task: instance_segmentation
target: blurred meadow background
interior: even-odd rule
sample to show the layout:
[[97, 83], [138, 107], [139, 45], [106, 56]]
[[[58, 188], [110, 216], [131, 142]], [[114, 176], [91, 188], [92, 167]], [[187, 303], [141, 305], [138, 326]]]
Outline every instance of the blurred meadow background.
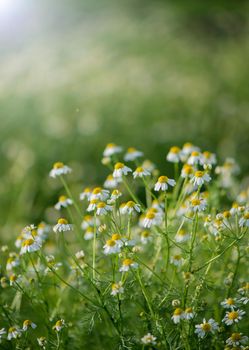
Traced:
[[59, 184], [49, 180], [48, 173], [55, 161], [63, 161], [75, 169], [71, 177], [75, 191], [80, 191], [79, 185], [95, 184], [104, 180], [108, 172], [101, 162], [103, 150], [107, 142], [114, 142], [125, 147], [134, 146], [141, 150], [169, 175], [172, 170], [165, 160], [165, 156], [170, 146], [175, 145], [181, 146], [184, 142], [189, 141], [217, 153], [220, 161], [229, 156], [235, 157], [241, 167], [241, 175], [248, 174], [249, 109], [248, 92], [249, 70], [249, 1], [165, 1], [127, 0], [123, 1], [71, 0], [50, 1], [46, 0], [0, 0], [0, 219], [0, 241], [6, 241], [12, 236], [18, 234], [20, 227], [30, 223], [36, 223], [44, 218], [49, 221], [53, 206], [60, 191]]

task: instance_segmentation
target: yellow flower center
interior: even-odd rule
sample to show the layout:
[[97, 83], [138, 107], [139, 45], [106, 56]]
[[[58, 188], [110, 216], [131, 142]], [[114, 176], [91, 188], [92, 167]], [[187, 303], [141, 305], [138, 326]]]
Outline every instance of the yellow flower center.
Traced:
[[232, 206], [232, 208], [237, 209], [239, 207], [238, 203], [234, 202]]
[[126, 204], [127, 207], [132, 208], [135, 206], [135, 202], [132, 201], [128, 201]]
[[186, 163], [183, 167], [184, 172], [189, 175], [190, 174], [192, 174], [193, 170], [192, 166], [187, 164]]
[[231, 336], [232, 341], [237, 341], [241, 340], [241, 336], [240, 333], [233, 333]]
[[233, 320], [237, 319], [239, 315], [237, 311], [231, 311], [233, 312], [229, 312], [228, 315], [228, 319]]
[[13, 282], [17, 280], [17, 276], [14, 274], [13, 273], [10, 277], [10, 281]]
[[166, 176], [161, 176], [158, 178], [158, 182], [161, 183], [167, 183], [168, 179], [168, 177]]
[[141, 233], [142, 237], [146, 238], [150, 236], [150, 235], [149, 231], [144, 231]]
[[106, 204], [105, 202], [99, 202], [97, 206], [97, 208], [101, 208], [99, 209], [104, 208], [105, 208]]
[[202, 176], [203, 178], [204, 172], [202, 171], [196, 171], [195, 173], [195, 177], [201, 178]]
[[58, 220], [58, 224], [63, 225], [69, 224], [68, 223], [68, 221], [66, 219], [62, 218], [61, 218], [59, 219]]
[[192, 313], [193, 309], [190, 307], [188, 308], [186, 308], [185, 312], [188, 313]]
[[92, 194], [99, 194], [101, 191], [102, 190], [101, 187], [99, 187], [95, 188], [92, 192]]
[[170, 148], [170, 153], [178, 154], [180, 152], [180, 148], [176, 146], [174, 146]]
[[114, 168], [117, 170], [124, 168], [124, 164], [120, 162], [119, 162], [117, 163], [116, 163]]
[[132, 264], [133, 262], [133, 260], [128, 258], [124, 260], [123, 259], [123, 264], [124, 266], [128, 266]]
[[110, 144], [107, 144], [106, 148], [112, 148], [116, 147], [116, 144], [112, 143], [108, 143]]
[[196, 206], [200, 205], [201, 202], [200, 199], [193, 199], [191, 202], [192, 206]]
[[57, 327], [61, 327], [62, 325], [62, 321], [60, 320], [58, 320], [55, 325]]
[[119, 190], [115, 189], [114, 191], [113, 189], [112, 195], [116, 196], [117, 195], [120, 193]]
[[193, 151], [191, 154], [191, 156], [197, 157], [198, 155], [199, 157], [199, 152], [197, 151]]
[[204, 151], [203, 154], [204, 157], [208, 159], [211, 157], [211, 152], [208, 151]]
[[149, 212], [146, 214], [146, 218], [150, 220], [151, 220], [155, 218], [155, 214], [153, 212]]
[[61, 162], [56, 162], [55, 164], [54, 162], [53, 168], [55, 169], [59, 169], [64, 167], [64, 164]]
[[98, 201], [98, 199], [92, 199], [91, 201], [90, 199], [90, 204], [96, 204]]
[[249, 218], [249, 212], [248, 212], [244, 214], [244, 219], [248, 220]]
[[59, 202], [65, 202], [67, 199], [67, 197], [63, 195], [59, 197]]
[[231, 215], [232, 214], [228, 211], [224, 211], [223, 214], [223, 215], [225, 218], [229, 218]]
[[27, 326], [25, 327], [31, 326], [31, 321], [30, 320], [26, 320], [23, 322], [23, 326]]
[[26, 240], [21, 244], [24, 246], [31, 246], [34, 242], [35, 241], [31, 238]]
[[185, 236], [187, 234], [185, 230], [181, 229], [180, 231], [179, 229], [178, 235], [183, 236]]
[[110, 247], [112, 247], [116, 245], [116, 244], [115, 240], [111, 239], [110, 239], [106, 241], [106, 245]]
[[142, 173], [144, 171], [143, 167], [137, 167], [135, 171], [139, 173]]
[[228, 305], [234, 305], [234, 300], [232, 298], [228, 298], [226, 302]]
[[192, 143], [188, 142], [184, 144], [183, 147], [184, 148], [190, 148], [194, 145]]
[[211, 329], [211, 325], [208, 323], [205, 323], [201, 324], [201, 327], [204, 332], [209, 332]]
[[175, 255], [174, 254], [173, 259], [178, 261], [181, 260], [181, 255]]
[[121, 238], [120, 234], [116, 233], [112, 235], [112, 240], [114, 240], [115, 241], [120, 239]]
[[136, 152], [136, 149], [133, 147], [129, 147], [127, 151], [127, 153], [132, 153]]
[[174, 312], [174, 316], [178, 316], [182, 314], [182, 312], [183, 312], [181, 308], [176, 308]]
[[10, 327], [8, 331], [10, 333], [17, 331], [16, 330], [16, 328], [14, 327]]

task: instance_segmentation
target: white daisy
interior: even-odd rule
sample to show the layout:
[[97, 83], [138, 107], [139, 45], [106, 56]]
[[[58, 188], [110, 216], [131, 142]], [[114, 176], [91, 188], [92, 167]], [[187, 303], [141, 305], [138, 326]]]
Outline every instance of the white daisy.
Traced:
[[84, 233], [84, 239], [87, 240], [91, 240], [94, 236], [94, 231], [93, 227], [89, 227], [85, 230], [87, 231]]
[[7, 338], [8, 340], [15, 339], [21, 336], [21, 330], [17, 327], [11, 327], [8, 329], [8, 333]]
[[217, 163], [216, 156], [215, 154], [207, 151], [206, 151], [202, 153], [200, 157], [200, 164], [203, 165], [215, 165]]
[[9, 257], [6, 264], [6, 269], [7, 271], [11, 271], [14, 268], [20, 265], [20, 261], [16, 253], [10, 253]]
[[115, 154], [121, 153], [122, 151], [122, 147], [118, 146], [117, 145], [113, 143], [108, 143], [103, 153], [104, 157], [109, 157]]
[[243, 335], [242, 333], [232, 333], [232, 335], [226, 340], [226, 344], [230, 346], [236, 347], [240, 347], [241, 345], [245, 345], [248, 341], [248, 337]]
[[249, 227], [249, 212], [245, 212], [241, 218], [240, 218], [239, 222], [239, 226], [242, 227]]
[[195, 198], [190, 201], [190, 209], [194, 212], [198, 212], [196, 211], [200, 212], [205, 210], [207, 206], [207, 204], [206, 200], [205, 200], [201, 198]]
[[225, 316], [222, 321], [223, 322], [227, 325], [233, 325], [231, 324], [237, 323], [242, 319], [245, 314], [245, 311], [238, 309], [236, 311], [234, 310], [227, 312], [226, 312]]
[[200, 338], [204, 338], [206, 334], [212, 333], [213, 335], [217, 329], [218, 331], [218, 323], [213, 319], [209, 319], [207, 322], [204, 318], [203, 320], [203, 323], [194, 326], [196, 327], [195, 332], [198, 336]]
[[151, 208], [146, 214], [143, 220], [143, 227], [146, 228], [150, 228], [151, 226], [158, 225], [162, 222], [162, 216], [155, 208]]
[[79, 260], [83, 260], [85, 256], [85, 254], [83, 250], [81, 250], [75, 253], [75, 257]]
[[116, 188], [118, 186], [118, 182], [119, 183], [117, 178], [115, 179], [111, 173], [110, 175], [108, 175], [104, 183], [104, 187], [106, 188], [113, 189], [111, 188]]
[[124, 163], [119, 162], [115, 164], [113, 173], [113, 177], [116, 178], [122, 178], [123, 175], [127, 175], [130, 172], [132, 172], [132, 169], [131, 169], [123, 164]]
[[201, 186], [206, 182], [210, 182], [211, 178], [208, 174], [203, 171], [196, 171], [194, 175], [190, 181], [191, 181], [191, 184], [192, 182], [195, 187], [195, 185], [197, 186]]
[[20, 252], [21, 255], [27, 253], [35, 252], [36, 251], [40, 250], [41, 246], [37, 241], [32, 238], [28, 238], [30, 239], [27, 239], [22, 242], [22, 246]]
[[68, 221], [64, 218], [59, 218], [56, 225], [53, 227], [53, 231], [56, 233], [57, 232], [61, 232], [72, 231], [73, 229], [73, 225], [68, 223]]
[[84, 199], [90, 200], [90, 197], [92, 192], [90, 188], [88, 187], [86, 188], [80, 193], [79, 198], [82, 202]]
[[121, 272], [126, 272], [130, 270], [132, 268], [136, 269], [137, 267], [138, 269], [138, 264], [131, 259], [129, 258], [127, 258], [123, 260], [122, 265], [119, 270]]
[[29, 320], [25, 320], [23, 323], [23, 330], [26, 331], [30, 328], [34, 329], [38, 326], [36, 324]]
[[138, 214], [141, 210], [140, 207], [141, 206], [133, 201], [128, 201], [127, 203], [123, 203], [122, 207], [120, 209], [121, 214], [127, 214], [129, 215], [137, 212]]
[[122, 282], [121, 281], [117, 283], [113, 283], [112, 285], [112, 289], [111, 294], [113, 296], [115, 296], [119, 294], [123, 294], [124, 292], [124, 290]]
[[174, 187], [176, 183], [174, 179], [170, 179], [166, 176], [160, 176], [157, 181], [154, 187], [154, 190], [157, 191], [166, 191], [168, 189], [168, 185], [172, 186], [173, 187]]
[[186, 178], [191, 178], [193, 173], [194, 173], [194, 169], [191, 165], [187, 164], [184, 164], [181, 171], [181, 177], [185, 179]]
[[175, 324], [177, 324], [181, 321], [180, 320], [184, 318], [184, 313], [182, 309], [180, 308], [176, 308], [174, 311], [174, 312], [171, 318]]
[[170, 162], [176, 163], [180, 162], [181, 158], [181, 149], [179, 147], [175, 146], [173, 147], [171, 147], [168, 154], [167, 153], [166, 159]]
[[152, 237], [150, 232], [148, 231], [142, 231], [141, 234], [140, 239], [142, 243], [142, 244], [146, 244], [150, 242], [151, 240], [152, 242]]
[[179, 254], [174, 254], [176, 255], [172, 256], [170, 260], [171, 264], [173, 264], [175, 266], [181, 266], [183, 263], [183, 259], [181, 255]]
[[58, 201], [55, 205], [55, 209], [57, 210], [61, 210], [61, 208], [66, 208], [71, 205], [73, 204], [73, 203], [72, 199], [68, 198], [65, 196], [60, 196]]
[[198, 151], [193, 151], [187, 161], [187, 164], [192, 165], [196, 165], [200, 163], [201, 155]]
[[92, 199], [92, 201], [91, 199], [87, 208], [88, 213], [89, 212], [93, 211], [97, 208], [98, 200], [96, 199]]
[[186, 308], [184, 312], [184, 316], [183, 314], [184, 319], [189, 320], [194, 318], [195, 314], [192, 308], [190, 307], [188, 308]]
[[190, 237], [190, 234], [183, 229], [180, 229], [175, 236], [175, 241], [179, 243], [182, 243], [188, 241]]
[[223, 308], [228, 309], [232, 309], [232, 310], [237, 307], [235, 303], [236, 303], [236, 299], [230, 298], [228, 298], [226, 299], [220, 303]]
[[90, 200], [95, 200], [104, 201], [108, 198], [110, 194], [109, 190], [102, 189], [101, 187], [97, 187], [95, 188], [94, 188], [90, 196]]
[[[81, 223], [81, 228], [84, 230], [88, 228], [89, 227], [94, 227], [94, 225], [95, 221], [93, 216], [89, 215], [85, 215], [83, 218], [83, 221]], [[98, 223], [99, 225], [99, 219], [96, 218], [96, 220], [98, 221], [97, 225]]]
[[108, 212], [111, 212], [113, 208], [113, 207], [104, 202], [99, 202], [97, 205], [97, 207], [96, 214], [101, 216], [104, 215], [108, 214]]
[[57, 321], [53, 327], [54, 330], [58, 332], [60, 332], [65, 326], [65, 321], [62, 319], [61, 319]]
[[199, 148], [193, 145], [192, 143], [188, 142], [184, 144], [181, 151], [181, 159], [184, 163], [186, 161], [191, 153], [195, 151], [199, 151]]
[[118, 189], [114, 189], [116, 190], [113, 190], [110, 198], [107, 202], [109, 203], [107, 204], [111, 204], [115, 203], [116, 200], [122, 196], [122, 194]]
[[150, 333], [149, 333], [145, 335], [141, 338], [141, 342], [146, 345], [156, 345], [156, 340], [157, 338]]
[[55, 178], [59, 176], [64, 175], [71, 173], [72, 169], [65, 165], [61, 162], [56, 162], [55, 164], [54, 162], [53, 168], [50, 172], [49, 175], [50, 177]]
[[107, 240], [106, 243], [103, 248], [104, 248], [104, 254], [106, 255], [119, 253], [123, 244], [122, 239], [121, 241], [121, 236], [118, 234], [113, 234], [111, 239]]
[[133, 175], [134, 179], [138, 177], [141, 178], [145, 176], [149, 176], [151, 175], [150, 172], [142, 167], [137, 167], [135, 171], [134, 170]]
[[138, 158], [143, 156], [143, 153], [142, 152], [137, 150], [137, 149], [133, 147], [129, 147], [125, 155], [124, 156], [124, 160], [127, 161], [133, 161], [137, 159]]

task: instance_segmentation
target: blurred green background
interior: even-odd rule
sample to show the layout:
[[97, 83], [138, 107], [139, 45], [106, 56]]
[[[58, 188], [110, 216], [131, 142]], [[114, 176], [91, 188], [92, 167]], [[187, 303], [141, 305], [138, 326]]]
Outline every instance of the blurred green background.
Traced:
[[248, 112], [249, 2], [245, 1], [152, 1], [62, 0], [58, 1], [38, 0], [0, 0], [0, 178], [0, 228], [2, 237], [15, 234], [19, 225], [40, 221], [46, 207], [54, 204], [57, 185], [48, 179], [48, 172], [55, 161], [60, 160], [74, 167], [73, 181], [81, 181], [82, 185], [93, 184], [103, 179], [108, 173], [100, 162], [103, 149], [107, 142], [115, 142], [125, 147], [134, 146], [141, 150], [166, 172], [165, 156], [170, 146], [181, 145], [186, 141], [191, 141], [205, 149], [217, 152], [220, 159], [230, 156], [237, 158], [244, 175], [248, 173], [248, 147], [249, 123]]

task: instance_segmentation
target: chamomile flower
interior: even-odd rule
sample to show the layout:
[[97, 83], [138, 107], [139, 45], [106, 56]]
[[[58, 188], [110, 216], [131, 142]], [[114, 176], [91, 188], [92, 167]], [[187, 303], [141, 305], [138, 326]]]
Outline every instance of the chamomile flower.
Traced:
[[186, 231], [184, 229], [180, 229], [175, 236], [175, 241], [179, 243], [182, 243], [188, 241], [190, 237], [190, 234]]
[[138, 268], [138, 264], [131, 259], [129, 258], [127, 258], [123, 260], [122, 265], [119, 270], [121, 272], [128, 272], [131, 268], [135, 269]]
[[113, 234], [111, 239], [108, 239], [106, 242], [106, 243], [103, 248], [104, 248], [104, 254], [106, 255], [119, 253], [123, 244], [122, 239], [121, 241], [121, 236], [118, 234]]
[[85, 254], [83, 250], [81, 250], [75, 253], [75, 257], [79, 260], [84, 260]]
[[176, 308], [174, 311], [174, 312], [171, 318], [175, 324], [176, 324], [180, 323], [181, 319], [185, 318], [184, 317], [184, 311], [180, 308]]
[[71, 173], [72, 169], [65, 165], [61, 162], [56, 162], [55, 164], [54, 162], [53, 169], [49, 172], [50, 177], [55, 178], [59, 176], [64, 175]]
[[91, 199], [87, 208], [88, 213], [89, 212], [94, 211], [97, 207], [97, 205], [99, 201], [96, 199], [92, 199], [92, 201]]
[[226, 314], [222, 321], [227, 325], [231, 325], [235, 323], [237, 323], [242, 319], [245, 314], [245, 311], [238, 309], [236, 311], [234, 310], [227, 312], [226, 313]]
[[46, 338], [44, 337], [41, 337], [37, 338], [38, 345], [44, 350], [45, 350], [47, 342]]
[[201, 186], [206, 182], [210, 182], [211, 178], [206, 172], [202, 171], [196, 171], [194, 174], [194, 175], [190, 181], [195, 185], [193, 186]]
[[249, 227], [249, 212], [245, 212], [241, 218], [240, 218], [239, 222], [239, 226], [242, 227]]
[[122, 151], [122, 147], [118, 146], [114, 143], [110, 143], [108, 144], [107, 144], [105, 149], [103, 153], [104, 158], [105, 157], [109, 157], [115, 154], [121, 153]]
[[236, 304], [236, 299], [232, 298], [228, 298], [226, 299], [220, 303], [223, 308], [228, 309], [232, 309], [232, 310], [237, 307]]
[[130, 172], [132, 172], [132, 169], [131, 169], [123, 164], [124, 163], [119, 162], [115, 164], [113, 173], [113, 177], [116, 178], [122, 178], [123, 174], [125, 176]]
[[53, 330], [58, 331], [56, 332], [60, 332], [65, 326], [65, 322], [64, 319], [61, 319], [57, 321], [53, 327]]
[[156, 345], [156, 340], [157, 338], [150, 333], [149, 333], [145, 335], [141, 338], [141, 340], [142, 344], [149, 345]]
[[12, 270], [16, 267], [20, 265], [20, 261], [16, 253], [10, 253], [9, 257], [7, 261], [6, 268], [7, 271], [11, 271]]
[[200, 163], [201, 156], [200, 152], [196, 151], [193, 151], [187, 161], [187, 164], [192, 165], [196, 165]]
[[56, 233], [59, 232], [63, 232], [72, 231], [73, 229], [73, 225], [68, 223], [68, 221], [64, 218], [59, 218], [56, 225], [53, 227], [53, 231]]
[[123, 294], [124, 292], [124, 290], [122, 282], [121, 281], [117, 283], [113, 283], [111, 289], [112, 287], [111, 295], [114, 296], [118, 295], [119, 294]]
[[85, 232], [84, 235], [84, 239], [87, 240], [91, 240], [94, 236], [94, 228], [92, 227], [88, 227]]
[[146, 244], [150, 242], [151, 240], [152, 242], [152, 237], [150, 232], [146, 230], [145, 230], [141, 232], [140, 241], [141, 239], [142, 244]]
[[137, 212], [138, 214], [141, 210], [140, 207], [141, 206], [133, 201], [129, 201], [125, 203], [122, 204], [124, 204], [120, 210], [120, 211], [122, 214], [126, 214], [130, 215], [135, 213]]
[[40, 250], [41, 246], [35, 239], [31, 238], [27, 239], [22, 242], [22, 246], [20, 252], [21, 255], [27, 253], [31, 253]]
[[200, 212], [205, 210], [207, 206], [207, 203], [204, 199], [200, 198], [195, 198], [190, 201], [190, 209], [194, 212]]
[[192, 166], [188, 164], [184, 164], [182, 169], [181, 172], [181, 177], [185, 179], [186, 178], [191, 178], [194, 172], [194, 170], [193, 166]]
[[115, 203], [116, 200], [122, 196], [122, 194], [118, 189], [114, 189], [116, 190], [113, 190], [110, 198], [107, 202], [109, 203], [107, 204], [111, 204]]
[[236, 202], [235, 201], [232, 205], [232, 208], [230, 210], [231, 215], [233, 216], [237, 214], [239, 214], [239, 204]]
[[249, 190], [245, 191], [241, 191], [237, 197], [236, 200], [237, 198], [238, 203], [242, 204], [246, 204], [247, 200], [248, 202], [249, 196]]
[[101, 187], [97, 187], [95, 188], [94, 188], [90, 196], [90, 200], [95, 200], [104, 201], [108, 198], [110, 193], [109, 190], [102, 189]]
[[243, 335], [242, 333], [232, 333], [232, 335], [226, 340], [226, 344], [230, 346], [237, 347], [239, 347], [246, 344], [248, 341], [248, 337]]
[[207, 321], [204, 318], [202, 323], [194, 326], [196, 327], [195, 332], [198, 336], [200, 338], [204, 338], [207, 334], [211, 333], [214, 334], [217, 329], [218, 331], [218, 323], [212, 318]]
[[8, 329], [8, 333], [7, 338], [9, 340], [19, 338], [21, 335], [21, 330], [17, 327], [13, 326], [15, 327], [11, 327]]
[[157, 181], [154, 187], [154, 190], [157, 191], [165, 191], [167, 190], [169, 186], [174, 187], [176, 183], [174, 179], [170, 179], [166, 176], [160, 176]]
[[199, 148], [193, 145], [192, 143], [188, 142], [184, 144], [181, 151], [181, 159], [184, 163], [185, 162], [191, 153], [195, 151], [199, 151]]
[[127, 161], [133, 161], [143, 156], [143, 152], [139, 151], [135, 148], [134, 147], [130, 147], [129, 149], [128, 147], [126, 154], [124, 156], [124, 160]]
[[195, 315], [195, 314], [193, 310], [191, 307], [189, 307], [185, 309], [184, 312], [183, 318], [187, 320], [193, 319]]
[[99, 202], [97, 205], [97, 207], [96, 214], [100, 216], [105, 215], [112, 211], [113, 207], [104, 202]]
[[161, 215], [158, 215], [157, 212], [153, 211], [150, 209], [146, 214], [143, 221], [143, 227], [146, 228], [150, 228], [151, 226], [158, 225], [160, 224], [162, 220]]
[[175, 266], [181, 266], [183, 263], [183, 259], [181, 255], [180, 254], [176, 254], [172, 256], [170, 260], [171, 264], [173, 264]]
[[174, 146], [172, 147], [171, 147], [166, 157], [166, 159], [170, 162], [176, 163], [180, 162], [181, 158], [181, 149], [179, 147], [175, 146]]
[[35, 329], [37, 326], [35, 323], [29, 320], [25, 320], [23, 323], [23, 328], [21, 328], [25, 331], [26, 331], [30, 328]]
[[133, 173], [133, 177], [134, 179], [139, 177], [140, 178], [147, 176], [150, 176], [151, 175], [150, 172], [142, 167], [137, 167], [135, 171]]
[[206, 151], [202, 153], [200, 157], [200, 164], [203, 165], [215, 165], [217, 163], [216, 156], [215, 154], [207, 151]]
[[90, 197], [92, 192], [90, 188], [89, 187], [85, 188], [80, 194], [79, 197], [82, 202], [84, 199], [90, 200]]
[[59, 197], [58, 201], [55, 205], [55, 209], [57, 210], [61, 210], [62, 208], [66, 208], [71, 205], [73, 204], [73, 203], [72, 199], [66, 197], [66, 196], [63, 195]]
[[[81, 228], [84, 230], [88, 228], [89, 227], [94, 227], [94, 223], [95, 221], [93, 216], [89, 215], [85, 215], [83, 218], [83, 221], [81, 223]], [[97, 224], [99, 224], [99, 220], [97, 218], [98, 222]]]
[[118, 185], [118, 179], [115, 179], [111, 173], [110, 175], [108, 175], [104, 183], [104, 187], [109, 189], [116, 188]]

